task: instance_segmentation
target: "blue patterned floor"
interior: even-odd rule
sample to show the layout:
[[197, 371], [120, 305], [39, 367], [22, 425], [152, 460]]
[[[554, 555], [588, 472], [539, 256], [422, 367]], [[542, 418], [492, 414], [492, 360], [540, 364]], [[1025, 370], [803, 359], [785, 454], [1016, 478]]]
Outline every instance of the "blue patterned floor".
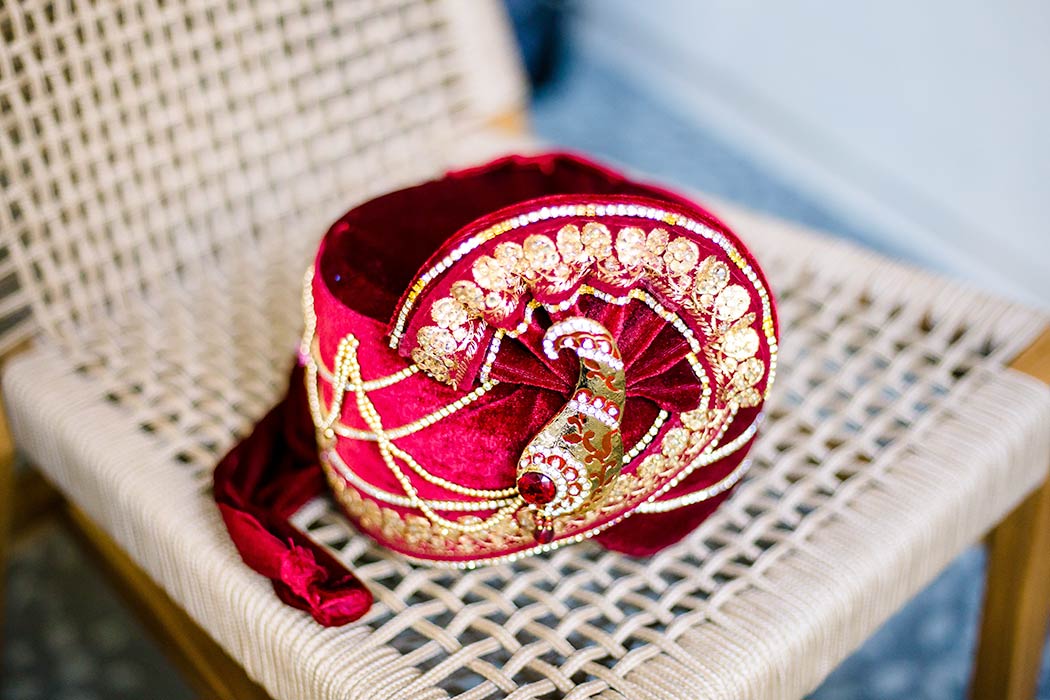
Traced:
[[[820, 206], [816, 201], [757, 166], [744, 154], [719, 140], [715, 135], [660, 104], [658, 100], [587, 56], [570, 51], [560, 76], [533, 100], [532, 123], [540, 136], [555, 144], [612, 160], [671, 182], [694, 188], [879, 248], [879, 235]], [[814, 700], [961, 700], [966, 697], [974, 649], [985, 562], [983, 550], [974, 548], [964, 553], [939, 577], [832, 674], [810, 697]], [[1045, 651], [1039, 700], [1050, 700], [1050, 644]]]
[[19, 542], [10, 562], [3, 634], [3, 671], [0, 675], [0, 700], [189, 700], [194, 694], [119, 600], [103, 576], [90, 563], [79, 548], [56, 523], [35, 532]]

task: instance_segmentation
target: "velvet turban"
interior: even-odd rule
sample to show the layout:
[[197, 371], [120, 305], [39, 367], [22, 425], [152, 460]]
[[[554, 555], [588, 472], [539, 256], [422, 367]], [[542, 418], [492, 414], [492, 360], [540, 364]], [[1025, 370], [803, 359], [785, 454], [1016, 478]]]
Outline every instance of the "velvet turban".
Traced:
[[611, 550], [646, 556], [682, 538], [713, 511], [742, 478], [776, 365], [777, 327], [774, 303], [762, 272], [740, 240], [709, 212], [682, 196], [642, 183], [578, 157], [560, 153], [510, 157], [379, 197], [351, 210], [331, 226], [303, 280], [304, 333], [286, 397], [218, 464], [214, 493], [232, 537], [247, 564], [273, 580], [279, 596], [328, 625], [348, 622], [367, 610], [371, 596], [354, 575], [287, 521], [291, 513], [327, 488], [358, 529], [386, 547], [416, 561], [462, 568], [505, 561], [591, 538]]

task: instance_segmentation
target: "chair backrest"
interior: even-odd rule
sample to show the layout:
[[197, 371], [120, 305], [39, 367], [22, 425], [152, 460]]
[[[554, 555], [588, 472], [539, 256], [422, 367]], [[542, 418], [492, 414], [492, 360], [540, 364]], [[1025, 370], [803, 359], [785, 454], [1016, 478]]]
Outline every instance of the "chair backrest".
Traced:
[[412, 174], [414, 166], [485, 122], [520, 108], [524, 89], [513, 44], [497, 0], [288, 0], [240, 4], [211, 0], [114, 0], [96, 3], [2, 3], [0, 15], [0, 352], [34, 330], [68, 343], [97, 317], [118, 314], [127, 302], [263, 237], [319, 237], [325, 224], [357, 200]]

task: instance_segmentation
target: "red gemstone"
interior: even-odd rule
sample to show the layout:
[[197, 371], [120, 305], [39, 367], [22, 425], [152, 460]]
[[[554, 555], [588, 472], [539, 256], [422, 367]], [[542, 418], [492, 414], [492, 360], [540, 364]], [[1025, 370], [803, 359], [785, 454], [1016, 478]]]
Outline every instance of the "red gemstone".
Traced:
[[517, 488], [523, 499], [527, 502], [534, 505], [546, 505], [555, 499], [557, 489], [554, 481], [544, 474], [534, 471], [530, 471], [521, 475], [517, 481]]
[[537, 526], [534, 530], [534, 537], [538, 544], [547, 544], [553, 541], [554, 537], [554, 528], [552, 524]]

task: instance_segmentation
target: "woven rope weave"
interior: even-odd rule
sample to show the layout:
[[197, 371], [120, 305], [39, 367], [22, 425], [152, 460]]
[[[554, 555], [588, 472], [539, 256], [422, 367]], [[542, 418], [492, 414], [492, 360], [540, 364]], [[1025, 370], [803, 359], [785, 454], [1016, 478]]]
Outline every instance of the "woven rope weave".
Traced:
[[1050, 456], [1050, 405], [1045, 388], [1002, 367], [1040, 331], [1045, 318], [777, 222], [726, 210], [772, 277], [783, 324], [780, 372], [750, 476], [735, 496], [685, 542], [648, 560], [632, 560], [586, 544], [501, 567], [461, 573], [412, 567], [357, 536], [324, 499], [305, 507], [296, 520], [369, 581], [379, 603], [360, 625], [326, 630], [277, 601], [267, 583], [241, 565], [206, 490], [214, 461], [279, 397], [299, 331], [298, 288], [301, 272], [327, 221], [370, 194], [437, 171], [458, 154], [480, 157], [500, 139], [476, 129], [479, 122], [514, 105], [521, 89], [491, 5], [461, 0], [310, 2], [274, 12], [269, 4], [125, 2], [50, 9], [0, 8], [1, 227], [9, 253], [0, 257], [0, 279], [17, 270], [22, 290], [5, 296], [0, 312], [18, 319], [7, 340], [37, 329], [43, 339], [6, 369], [3, 386], [16, 442], [278, 698], [799, 697], [956, 555], [1043, 479]]
[[737, 215], [739, 226], [770, 272], [783, 318], [783, 374], [755, 452], [756, 466], [739, 493], [685, 542], [649, 560], [634, 560], [584, 544], [510, 565], [462, 573], [413, 567], [358, 537], [325, 500], [312, 503], [297, 516], [299, 524], [336, 550], [374, 590], [378, 603], [360, 626], [328, 631], [278, 604], [267, 585], [238, 564], [205, 489], [214, 459], [277, 397], [299, 323], [295, 308], [297, 274], [280, 247], [260, 246], [229, 275], [219, 268], [209, 283], [181, 291], [106, 330], [86, 355], [97, 359], [74, 370], [49, 346], [18, 360], [4, 379], [18, 441], [278, 697], [725, 697], [797, 697], [815, 685], [840, 659], [1038, 482], [1050, 457], [1050, 406], [1045, 388], [1001, 366], [1039, 330], [1042, 319], [1026, 311], [773, 222]]
[[495, 2], [408, 0], [322, 2], [223, 3], [206, 0], [125, 0], [99, 3], [5, 3], [0, 9], [0, 172], [3, 194], [0, 222], [5, 248], [0, 251], [0, 293], [17, 267], [24, 292], [0, 304], [0, 331], [23, 338], [28, 324], [71, 346], [85, 327], [126, 312], [129, 300], [148, 295], [265, 239], [281, 238], [296, 250], [312, 243], [328, 224], [353, 203], [431, 171], [441, 154], [478, 124], [517, 107], [523, 90], [505, 28], [495, 17]]

